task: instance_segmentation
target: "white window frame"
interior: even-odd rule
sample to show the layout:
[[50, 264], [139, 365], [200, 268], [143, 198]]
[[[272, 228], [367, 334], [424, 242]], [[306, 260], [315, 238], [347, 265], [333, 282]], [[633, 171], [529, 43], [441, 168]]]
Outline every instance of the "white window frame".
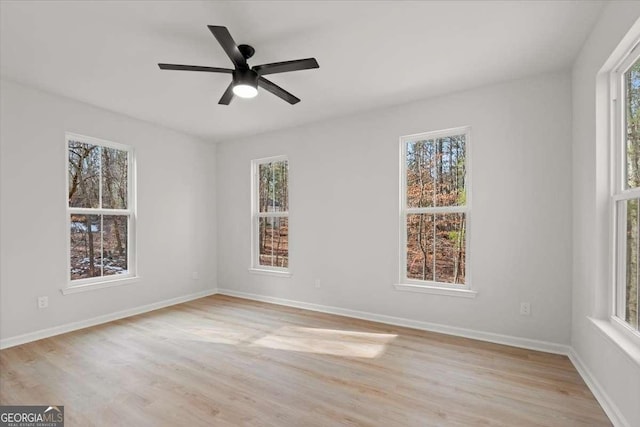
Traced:
[[[65, 177], [66, 223], [67, 287], [61, 290], [63, 294], [67, 294], [130, 283], [137, 279], [136, 250], [136, 186], [135, 153], [133, 147], [110, 141], [74, 133], [65, 132]], [[69, 186], [69, 141], [78, 142], [126, 151], [128, 155], [127, 209], [82, 208], [70, 207], [68, 202]], [[69, 220], [72, 214], [91, 215], [120, 215], [129, 217], [127, 239], [127, 259], [128, 273], [72, 280], [71, 275], [71, 249]], [[99, 179], [99, 188], [100, 206], [102, 202], [102, 179]]]
[[[251, 165], [251, 191], [252, 195], [251, 202], [251, 219], [252, 223], [251, 228], [251, 263], [250, 272], [269, 275], [287, 277], [291, 277], [291, 241], [289, 235], [288, 248], [288, 267], [266, 266], [259, 263], [259, 219], [268, 217], [277, 218], [289, 218], [290, 204], [287, 211], [273, 212], [259, 212], [259, 166], [264, 164], [283, 161], [287, 161], [287, 167], [290, 167], [288, 156], [284, 155], [280, 155], [258, 159], [252, 160]], [[289, 170], [287, 174], [287, 188], [289, 205], [291, 200], [290, 195], [290, 187], [291, 175]]]
[[[404, 136], [400, 137], [400, 240], [400, 268], [399, 283], [393, 285], [396, 290], [475, 298], [477, 292], [472, 289], [470, 262], [471, 216], [471, 126], [459, 127]], [[465, 134], [466, 205], [462, 206], [455, 206], [420, 208], [411, 208], [407, 206], [407, 185], [406, 180], [407, 170], [406, 166], [407, 144], [414, 141], [432, 139]], [[464, 213], [466, 222], [465, 260], [465, 284], [456, 284], [407, 278], [407, 215], [418, 213]]]
[[633, 64], [640, 59], [640, 41], [627, 53], [610, 74], [610, 98], [611, 106], [610, 147], [612, 159], [610, 210], [612, 221], [612, 257], [613, 275], [610, 290], [609, 316], [614, 327], [640, 345], [640, 332], [627, 323], [620, 315], [619, 308], [625, 304], [626, 261], [626, 227], [626, 207], [622, 206], [618, 209], [618, 202], [640, 198], [640, 187], [632, 189], [625, 189], [626, 171], [626, 145], [625, 116], [626, 100], [624, 75]]

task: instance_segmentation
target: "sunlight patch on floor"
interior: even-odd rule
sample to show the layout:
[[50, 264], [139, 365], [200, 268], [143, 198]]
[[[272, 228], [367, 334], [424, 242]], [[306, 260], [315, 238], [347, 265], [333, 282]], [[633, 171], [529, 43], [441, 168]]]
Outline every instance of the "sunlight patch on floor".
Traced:
[[377, 358], [383, 354], [388, 344], [396, 338], [396, 334], [377, 333], [327, 329], [290, 326], [284, 326], [272, 333], [254, 341], [250, 346], [255, 346], [272, 349], [348, 357], [371, 358]]
[[[234, 345], [239, 345], [250, 340], [256, 335], [256, 331], [237, 330], [227, 327], [209, 327], [205, 328], [189, 328], [188, 331], [189, 335], [188, 336], [189, 340], [212, 343]], [[185, 336], [180, 337], [185, 339]]]

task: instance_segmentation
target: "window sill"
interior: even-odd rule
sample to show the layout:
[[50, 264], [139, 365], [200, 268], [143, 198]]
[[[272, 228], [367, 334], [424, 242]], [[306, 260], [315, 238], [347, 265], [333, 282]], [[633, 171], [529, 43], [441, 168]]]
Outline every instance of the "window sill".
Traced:
[[441, 287], [425, 285], [403, 284], [394, 284], [393, 287], [399, 291], [403, 291], [423, 293], [439, 295], [459, 297], [468, 298], [476, 298], [477, 294], [477, 291], [466, 289], [458, 289]]
[[141, 277], [137, 276], [135, 277], [129, 277], [125, 278], [93, 283], [71, 286], [69, 286], [60, 290], [63, 295], [66, 295], [83, 292], [113, 287], [126, 285], [133, 284], [140, 281]]
[[253, 274], [280, 277], [289, 278], [293, 275], [288, 271], [272, 270], [256, 268], [249, 268], [249, 272]]
[[589, 317], [588, 318], [600, 333], [601, 333], [613, 343], [634, 362], [640, 367], [640, 340], [638, 340], [636, 336], [628, 336], [634, 332], [620, 330], [625, 327], [614, 323], [619, 321], [612, 319], [601, 319]]

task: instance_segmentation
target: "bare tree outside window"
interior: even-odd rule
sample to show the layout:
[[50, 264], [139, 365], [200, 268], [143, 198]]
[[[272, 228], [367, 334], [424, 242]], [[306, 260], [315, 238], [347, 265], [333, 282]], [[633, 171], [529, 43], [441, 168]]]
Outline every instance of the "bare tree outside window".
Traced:
[[640, 330], [639, 312], [640, 308], [640, 299], [638, 293], [640, 278], [640, 220], [639, 216], [640, 198], [640, 60], [636, 60], [621, 77], [622, 82], [621, 97], [624, 101], [619, 116], [624, 122], [623, 130], [620, 140], [624, 154], [624, 163], [621, 168], [623, 186], [614, 197], [618, 214], [617, 224], [619, 244], [618, 249], [618, 269], [616, 315], [636, 331]]
[[406, 238], [406, 278], [421, 281], [465, 285], [466, 274], [467, 204], [466, 198], [467, 178], [467, 133], [460, 133], [429, 138], [429, 134], [410, 140], [403, 139], [405, 192], [403, 210]]
[[254, 170], [257, 194], [255, 196], [256, 212], [254, 212], [254, 229], [257, 233], [257, 266], [262, 267], [285, 269], [289, 268], [289, 249], [288, 245], [289, 239], [288, 214], [289, 207], [288, 192], [288, 160], [279, 158], [272, 160], [258, 161], [254, 162]]
[[131, 215], [129, 199], [129, 179], [130, 151], [85, 141], [80, 138], [68, 137], [68, 194], [70, 241], [70, 281], [125, 274], [129, 274], [129, 234]]

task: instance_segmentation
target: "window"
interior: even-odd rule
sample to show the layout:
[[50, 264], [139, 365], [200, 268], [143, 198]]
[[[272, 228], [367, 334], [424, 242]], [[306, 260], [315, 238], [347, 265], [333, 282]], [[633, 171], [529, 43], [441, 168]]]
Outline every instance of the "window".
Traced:
[[640, 329], [639, 315], [640, 305], [638, 290], [640, 279], [640, 112], [640, 54], [636, 48], [612, 74], [612, 93], [614, 100], [613, 146], [616, 160], [615, 177], [613, 188], [612, 203], [614, 208], [615, 250], [616, 264], [614, 302], [614, 316], [625, 325], [637, 333]]
[[468, 259], [469, 207], [469, 179], [468, 156], [469, 128], [458, 128], [449, 130], [402, 137], [401, 144], [401, 283], [445, 288], [470, 289], [467, 271]]
[[79, 135], [66, 134], [67, 150], [68, 189], [69, 271], [70, 287], [130, 277], [134, 275], [133, 242], [135, 222], [133, 176], [133, 152], [130, 147]]
[[288, 167], [288, 161], [286, 157], [280, 156], [252, 161], [253, 188], [252, 217], [253, 222], [252, 233], [252, 268], [259, 270], [268, 270], [286, 273], [289, 267], [289, 228]]

